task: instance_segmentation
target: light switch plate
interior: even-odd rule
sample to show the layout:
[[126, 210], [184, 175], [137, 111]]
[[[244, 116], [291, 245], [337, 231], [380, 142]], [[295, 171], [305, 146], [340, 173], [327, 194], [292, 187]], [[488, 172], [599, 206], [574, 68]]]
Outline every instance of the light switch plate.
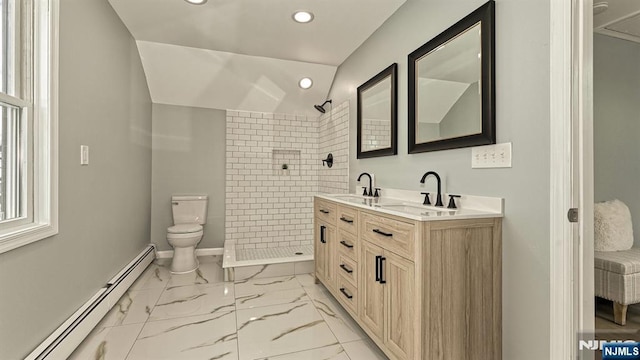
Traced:
[[508, 168], [512, 167], [512, 143], [503, 143], [501, 144], [489, 145], [485, 146], [475, 147], [472, 148], [472, 168]]
[[83, 165], [88, 165], [89, 163], [89, 146], [85, 145], [81, 145], [81, 159], [80, 164]]

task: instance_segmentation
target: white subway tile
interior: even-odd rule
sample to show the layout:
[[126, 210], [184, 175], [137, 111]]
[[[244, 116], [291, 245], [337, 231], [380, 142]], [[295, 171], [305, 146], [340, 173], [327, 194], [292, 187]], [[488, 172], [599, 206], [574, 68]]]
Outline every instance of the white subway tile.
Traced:
[[[250, 246], [271, 247], [313, 244], [313, 220], [312, 197], [317, 192], [337, 192], [348, 187], [348, 101], [344, 103], [319, 119], [297, 115], [263, 113], [228, 110], [227, 115], [227, 150], [226, 219], [225, 223], [227, 238], [238, 240], [238, 248]], [[328, 152], [333, 152], [336, 162], [331, 171], [321, 167], [320, 159], [324, 158]], [[283, 176], [279, 170], [282, 163], [290, 164], [289, 175]], [[278, 154], [277, 149], [286, 150]], [[333, 191], [321, 191], [328, 188]]]

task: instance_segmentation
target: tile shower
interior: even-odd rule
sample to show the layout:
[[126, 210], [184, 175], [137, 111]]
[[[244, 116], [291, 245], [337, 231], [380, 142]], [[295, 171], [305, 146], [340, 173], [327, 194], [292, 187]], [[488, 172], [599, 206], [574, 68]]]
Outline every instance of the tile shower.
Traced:
[[[313, 234], [313, 195], [319, 192], [334, 193], [346, 193], [348, 189], [348, 142], [349, 102], [343, 102], [319, 118], [293, 115], [236, 111], [227, 110], [226, 123], [226, 202], [225, 241], [232, 240], [235, 244], [238, 259], [254, 259], [262, 257], [277, 257], [284, 252], [312, 252]], [[331, 152], [334, 157], [334, 165], [331, 169], [322, 166], [322, 160]]]

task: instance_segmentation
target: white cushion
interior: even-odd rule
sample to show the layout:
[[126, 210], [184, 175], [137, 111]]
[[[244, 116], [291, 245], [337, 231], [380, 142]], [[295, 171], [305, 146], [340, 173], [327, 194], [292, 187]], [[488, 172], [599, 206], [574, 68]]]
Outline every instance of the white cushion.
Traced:
[[630, 249], [633, 245], [633, 234], [631, 214], [628, 207], [621, 201], [615, 200], [598, 203], [594, 205], [594, 251], [618, 251]]

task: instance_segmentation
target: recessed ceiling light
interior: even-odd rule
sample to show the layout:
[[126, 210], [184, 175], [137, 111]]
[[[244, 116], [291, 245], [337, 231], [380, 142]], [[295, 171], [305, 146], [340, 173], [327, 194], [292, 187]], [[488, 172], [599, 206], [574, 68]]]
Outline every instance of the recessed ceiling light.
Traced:
[[187, 2], [191, 4], [197, 5], [201, 5], [207, 2], [207, 0], [184, 0]]
[[314, 17], [313, 13], [306, 11], [297, 11], [292, 16], [295, 21], [299, 23], [307, 23], [311, 22], [314, 18]]
[[305, 77], [306, 78], [302, 78], [299, 82], [299, 86], [303, 89], [309, 89], [313, 84], [313, 82], [311, 78]]

